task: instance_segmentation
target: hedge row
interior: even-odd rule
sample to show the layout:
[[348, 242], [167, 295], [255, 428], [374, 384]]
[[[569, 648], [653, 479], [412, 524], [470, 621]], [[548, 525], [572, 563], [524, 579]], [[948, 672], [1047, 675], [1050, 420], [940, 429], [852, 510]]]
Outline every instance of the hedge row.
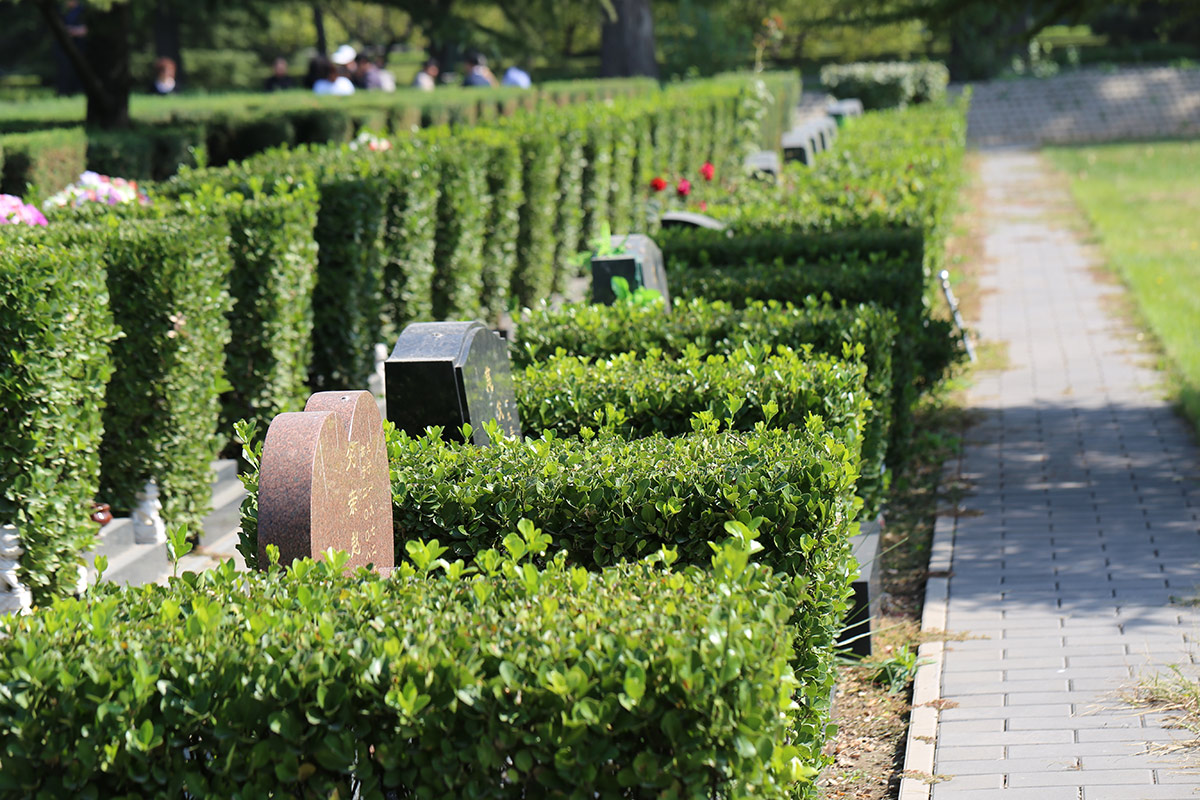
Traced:
[[672, 290], [678, 297], [725, 301], [739, 307], [754, 301], [778, 300], [796, 302], [817, 292], [846, 303], [873, 303], [895, 311], [901, 335], [895, 337], [892, 355], [892, 423], [890, 448], [895, 460], [903, 459], [911, 435], [912, 411], [922, 393], [939, 384], [958, 355], [958, 342], [946, 320], [931, 317], [926, 307], [927, 280], [923, 268], [923, 237], [913, 230], [868, 230], [812, 235], [765, 231], [729, 238], [716, 231], [691, 231], [675, 229], [660, 235]]
[[503, 88], [488, 90], [447, 88], [435, 93], [406, 89], [393, 93], [363, 93], [347, 98], [323, 98], [304, 92], [230, 94], [162, 99], [135, 97], [131, 110], [134, 128], [123, 132], [86, 131], [72, 127], [83, 117], [82, 108], [68, 101], [33, 103], [0, 116], [0, 131], [10, 135], [0, 136], [0, 149], [20, 154], [10, 164], [0, 192], [27, 195], [27, 184], [35, 184], [40, 198], [56, 192], [87, 168], [106, 174], [141, 180], [169, 178], [182, 165], [193, 165], [196, 148], [204, 149], [206, 164], [221, 165], [273, 147], [347, 142], [361, 129], [404, 134], [413, 128], [453, 124], [470, 126], [525, 109], [635, 97], [656, 91], [656, 83], [645, 78], [579, 82], [579, 86], [551, 85], [532, 91]]
[[949, 71], [943, 64], [934, 62], [873, 62], [826, 66], [821, 69], [820, 78], [822, 87], [838, 98], [858, 98], [866, 109], [902, 108], [910, 104], [937, 101], [944, 99], [949, 81]]
[[[160, 586], [95, 588], [84, 600], [63, 600], [33, 616], [9, 620], [0, 639], [0, 791], [16, 796], [354, 796], [479, 797], [563, 795], [649, 798], [790, 797], [821, 761], [810, 742], [813, 732], [788, 709], [818, 699], [828, 676], [793, 659], [793, 598], [836, 586], [776, 575], [767, 566], [747, 565], [752, 543], [745, 536], [717, 550], [708, 571], [628, 563], [589, 573], [554, 557], [540, 569], [519, 557], [480, 553], [476, 571], [440, 566], [429, 547], [414, 547], [414, 562], [389, 579], [364, 571], [344, 576], [337, 557], [322, 563], [303, 561], [263, 573], [237, 573], [230, 564]], [[526, 525], [513, 543], [535, 554], [544, 547], [538, 532]]]
[[228, 225], [222, 216], [178, 216], [144, 220], [126, 219], [117, 224], [64, 226], [59, 247], [99, 241], [108, 276], [109, 307], [122, 335], [112, 346], [113, 374], [105, 392], [104, 437], [100, 447], [102, 471], [100, 495], [118, 511], [128, 511], [136, 505], [135, 496], [152, 477], [161, 487], [164, 518], [196, 526], [208, 512], [211, 495], [211, 464], [225, 440], [219, 435], [220, 395], [225, 386], [224, 351], [231, 337], [226, 314], [230, 311]]
[[100, 481], [99, 447], [103, 431], [104, 389], [113, 368], [109, 353], [112, 340], [118, 336], [108, 304], [105, 265], [100, 248], [95, 243], [69, 251], [41, 229], [7, 233], [0, 257], [0, 408], [0, 522], [18, 525], [23, 553], [20, 577], [39, 603], [73, 590], [78, 578], [78, 555], [92, 545], [98, 527], [88, 518]]
[[607, 429], [627, 438], [642, 438], [658, 432], [671, 437], [692, 431], [697, 413], [722, 421], [734, 430], [751, 431], [760, 421], [779, 428], [803, 428], [810, 413], [821, 417], [830, 430], [839, 432], [843, 441], [857, 450], [861, 446], [863, 417], [871, 408], [864, 389], [866, 367], [824, 355], [813, 355], [809, 349], [746, 345], [726, 355], [702, 355], [695, 347], [672, 359], [653, 349], [648, 354], [629, 353], [594, 361], [561, 353], [515, 373], [515, 391], [523, 427], [530, 432], [552, 431], [557, 436], [578, 437], [586, 430]]
[[[797, 733], [789, 742], [797, 748], [801, 763], [812, 768], [823, 764], [829, 697], [835, 676], [834, 647], [846, 611], [853, 573], [848, 534], [860, 504], [855, 495], [858, 453], [843, 441], [845, 431], [827, 432], [821, 419], [813, 416], [798, 430], [769, 429], [761, 422], [748, 432], [719, 431], [716, 420], [700, 424], [697, 432], [670, 439], [659, 434], [631, 441], [608, 433], [576, 439], [505, 439], [494, 429], [488, 448], [444, 441], [438, 428], [416, 439], [385, 426], [392, 482], [394, 535], [397, 558], [425, 549], [420, 541], [432, 539], [449, 560], [487, 569], [495, 547], [507, 547], [520, 555], [526, 545], [514, 543], [510, 531], [528, 517], [545, 530], [551, 551], [592, 572], [649, 557], [667, 547], [683, 564], [708, 565], [712, 552], [709, 542], [722, 540], [730, 523], [739, 522], [758, 533], [762, 561], [773, 570], [803, 581], [804, 591], [792, 597], [790, 637], [794, 647], [791, 668], [804, 676], [788, 716]], [[239, 549], [254, 565], [258, 546], [254, 494], [244, 506]], [[248, 487], [257, 487], [257, 474], [244, 476]]]
[[935, 275], [942, 265], [964, 145], [966, 100], [951, 106], [935, 104], [899, 111], [868, 114], [843, 131], [836, 148], [814, 166], [789, 167], [778, 186], [755, 183], [714, 202], [709, 212], [729, 224], [733, 234], [707, 230], [665, 230], [660, 238], [674, 294], [742, 304], [755, 300], [793, 301], [818, 291], [837, 302], [877, 304], [896, 311], [900, 334], [896, 339], [893, 362], [894, 383], [891, 452], [895, 463], [907, 456], [913, 409], [922, 393], [939, 383], [960, 352], [949, 323], [929, 311], [940, 303]]
[[[580, 108], [548, 108], [541, 114], [515, 113], [493, 125], [453, 130], [439, 126], [404, 136], [386, 153], [340, 146], [274, 150], [228, 167], [187, 170], [155, 191], [155, 206], [90, 207], [51, 213], [53, 246], [80, 249], [80, 263], [94, 263], [90, 241], [102, 242], [113, 311], [123, 334], [110, 361], [119, 367], [109, 386], [101, 498], [124, 512], [150, 476], [162, 486], [165, 517], [173, 524], [200, 521], [209, 500], [208, 462], [228, 442], [230, 422], [244, 416], [265, 425], [277, 412], [299, 407], [312, 388], [364, 387], [373, 367], [373, 344], [391, 339], [408, 322], [445, 316], [497, 315], [515, 301], [531, 303], [545, 299], [552, 284], [576, 268], [585, 192], [597, 221], [599, 208], [636, 214], [651, 160], [618, 169], [617, 156], [657, 139], [690, 142], [676, 148], [678, 157], [700, 162], [741, 148], [743, 85], [731, 80], [670, 89], [649, 99], [630, 98], [614, 102], [611, 122]], [[73, 583], [52, 559], [44, 569], [36, 557], [22, 561], [28, 583], [61, 591]], [[66, 562], [86, 548], [72, 526], [42, 528]], [[583, 184], [584, 146], [611, 149], [610, 170]], [[78, 504], [81, 491], [63, 481], [63, 493], [48, 492], [52, 503]], [[718, 118], [726, 137], [694, 134]], [[78, 390], [104, 395], [104, 381]], [[5, 244], [19, 232], [5, 225]], [[23, 505], [11, 514], [39, 514]], [[70, 139], [72, 132], [37, 134]], [[30, 317], [34, 329], [50, 324]], [[606, 129], [596, 134], [584, 122]]]
[[518, 327], [519, 346], [513, 353], [514, 361], [523, 367], [567, 354], [600, 360], [629, 352], [657, 351], [674, 359], [686, 353], [734, 355], [746, 347], [810, 347], [814, 352], [861, 361], [867, 368], [865, 388], [872, 405], [867, 412], [862, 445], [862, 468], [858, 488], [870, 512], [879, 509], [885, 486], [883, 475], [893, 414], [892, 354], [897, 333], [895, 313], [870, 305], [836, 309], [810, 297], [805, 305], [754, 302], [741, 310], [726, 302], [695, 300], [678, 304], [670, 316], [655, 307], [569, 305], [556, 309], [542, 307], [523, 316]]

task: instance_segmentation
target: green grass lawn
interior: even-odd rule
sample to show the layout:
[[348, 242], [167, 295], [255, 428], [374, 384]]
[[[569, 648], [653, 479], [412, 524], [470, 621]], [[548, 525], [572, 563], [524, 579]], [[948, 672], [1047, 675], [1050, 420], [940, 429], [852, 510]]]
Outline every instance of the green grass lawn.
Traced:
[[1074, 196], [1086, 214], [1111, 268], [1127, 283], [1148, 327], [1158, 339], [1180, 382], [1179, 399], [1190, 419], [1200, 428], [1200, 141], [1126, 144], [1052, 149], [1047, 151], [1053, 162], [1068, 173]]

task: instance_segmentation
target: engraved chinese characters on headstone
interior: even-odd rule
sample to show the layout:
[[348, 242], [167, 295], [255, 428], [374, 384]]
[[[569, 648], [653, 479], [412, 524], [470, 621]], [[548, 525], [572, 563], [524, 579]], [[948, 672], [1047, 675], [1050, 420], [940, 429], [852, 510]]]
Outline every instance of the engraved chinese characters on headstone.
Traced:
[[613, 286], [613, 278], [623, 278], [631, 292], [643, 287], [657, 291], [663, 297], [666, 310], [670, 311], [670, 300], [665, 269], [661, 250], [653, 240], [643, 234], [632, 234], [625, 236], [611, 236], [612, 249], [619, 251], [610, 255], [594, 256], [591, 260], [592, 279], [592, 298], [594, 303], [610, 305], [616, 301], [616, 295]]
[[421, 436], [429, 426], [440, 426], [447, 440], [462, 441], [461, 428], [464, 423], [472, 425], [471, 442], [481, 446], [490, 443], [483, 424], [495, 420], [504, 435], [521, 436], [521, 431], [507, 342], [479, 322], [454, 322], [414, 323], [405, 328], [385, 365], [387, 417], [396, 427], [412, 436]]
[[373, 564], [377, 572], [388, 574], [394, 566], [390, 482], [381, 417], [374, 397], [366, 391], [321, 392], [311, 396], [304, 411], [278, 414], [268, 429], [260, 465], [258, 505], [258, 556], [261, 567], [267, 564], [266, 547], [272, 543], [280, 549], [280, 563], [286, 565], [301, 557], [318, 558], [329, 547], [350, 554], [346, 569]]

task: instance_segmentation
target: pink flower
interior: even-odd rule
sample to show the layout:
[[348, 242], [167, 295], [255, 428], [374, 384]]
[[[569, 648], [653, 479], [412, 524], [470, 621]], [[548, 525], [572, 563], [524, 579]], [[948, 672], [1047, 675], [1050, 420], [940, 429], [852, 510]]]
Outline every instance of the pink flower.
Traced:
[[685, 197], [691, 193], [692, 184], [685, 177], [679, 181], [676, 187], [676, 191], [679, 197]]
[[705, 181], [712, 181], [715, 173], [715, 166], [710, 162], [706, 162], [701, 167], [699, 171], [701, 176], [703, 177]]
[[665, 179], [661, 177], [655, 177], [650, 183], [650, 187], [653, 191], [658, 192], [663, 191], [668, 185]]
[[699, 210], [702, 212], [707, 211], [708, 206], [706, 201], [701, 201], [699, 204]]

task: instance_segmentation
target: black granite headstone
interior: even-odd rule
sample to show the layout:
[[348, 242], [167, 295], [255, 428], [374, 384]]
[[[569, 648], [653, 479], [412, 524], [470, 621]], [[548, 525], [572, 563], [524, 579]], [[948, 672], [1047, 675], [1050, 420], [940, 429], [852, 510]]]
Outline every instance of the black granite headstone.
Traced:
[[880, 599], [882, 591], [880, 548], [881, 527], [878, 521], [872, 520], [861, 523], [861, 532], [851, 539], [853, 553], [859, 565], [859, 575], [852, 585], [853, 594], [851, 610], [847, 614], [840, 641], [852, 652], [862, 658], [872, 655], [875, 622], [880, 612]]
[[594, 303], [612, 305], [616, 299], [611, 280], [616, 277], [625, 278], [631, 291], [644, 287], [658, 291], [663, 297], [666, 310], [670, 311], [670, 299], [662, 253], [656, 243], [645, 234], [631, 234], [627, 236], [612, 236], [611, 241], [613, 248], [621, 250], [618, 254], [592, 257], [591, 262], [592, 280], [592, 298]]
[[462, 441], [460, 429], [465, 422], [472, 426], [471, 442], [484, 446], [490, 442], [482, 424], [495, 419], [505, 434], [520, 436], [521, 431], [507, 342], [478, 321], [456, 322], [413, 323], [405, 328], [385, 366], [385, 386], [387, 417], [399, 429], [413, 436], [422, 435], [428, 426], [441, 426], [446, 440]]
[[722, 230], [726, 228], [725, 224], [712, 217], [702, 214], [684, 211], [668, 211], [662, 215], [660, 222], [661, 227], [665, 229], [672, 228], [702, 228], [716, 230]]

